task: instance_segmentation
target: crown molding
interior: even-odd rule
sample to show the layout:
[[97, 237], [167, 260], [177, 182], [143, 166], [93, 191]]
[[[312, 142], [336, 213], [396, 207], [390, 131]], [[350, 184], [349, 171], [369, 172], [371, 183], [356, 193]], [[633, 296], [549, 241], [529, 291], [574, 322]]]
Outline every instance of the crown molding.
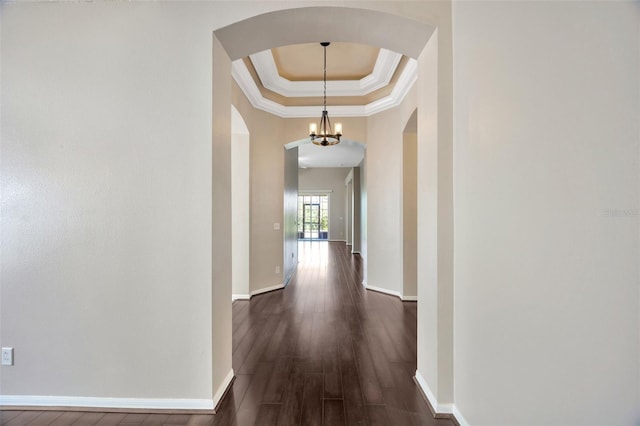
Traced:
[[[380, 49], [372, 73], [359, 80], [344, 80], [330, 81], [330, 96], [363, 96], [388, 85], [392, 78], [402, 58], [401, 54], [384, 49]], [[263, 86], [267, 89], [286, 97], [307, 97], [316, 96], [323, 91], [323, 81], [291, 81], [279, 75], [271, 50], [266, 50], [249, 56]]]
[[[285, 106], [263, 97], [242, 59], [232, 61], [232, 76], [239, 86], [253, 107], [283, 118], [305, 118], [317, 116], [323, 106]], [[338, 106], [327, 107], [329, 114], [333, 117], [360, 117], [372, 115], [397, 106], [401, 103], [417, 79], [417, 60], [409, 59], [391, 94], [366, 105]]]

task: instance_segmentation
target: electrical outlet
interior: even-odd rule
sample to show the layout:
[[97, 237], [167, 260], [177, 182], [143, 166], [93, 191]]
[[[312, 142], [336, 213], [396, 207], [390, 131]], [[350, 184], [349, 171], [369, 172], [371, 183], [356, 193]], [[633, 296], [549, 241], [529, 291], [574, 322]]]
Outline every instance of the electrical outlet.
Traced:
[[276, 266], [275, 269], [275, 273], [278, 274], [280, 273], [280, 266]]
[[2, 350], [2, 357], [1, 364], [4, 365], [13, 365], [13, 348], [3, 347]]

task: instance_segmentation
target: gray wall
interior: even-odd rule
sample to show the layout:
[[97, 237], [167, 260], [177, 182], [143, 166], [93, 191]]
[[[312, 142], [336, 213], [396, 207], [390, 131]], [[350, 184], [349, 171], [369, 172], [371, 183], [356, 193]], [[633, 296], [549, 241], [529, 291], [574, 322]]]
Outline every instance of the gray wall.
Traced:
[[297, 258], [298, 247], [297, 242], [297, 207], [298, 185], [298, 147], [289, 149], [285, 149], [284, 154], [285, 158], [284, 163], [284, 250], [283, 257], [284, 262], [283, 271], [284, 283], [287, 283], [296, 269], [298, 259]]
[[362, 221], [361, 214], [361, 200], [362, 202], [361, 188], [360, 167], [354, 167], [352, 176], [353, 182], [353, 227], [352, 231], [353, 235], [353, 239], [352, 252], [356, 253], [360, 253], [361, 247], [361, 228], [362, 230], [361, 221]]

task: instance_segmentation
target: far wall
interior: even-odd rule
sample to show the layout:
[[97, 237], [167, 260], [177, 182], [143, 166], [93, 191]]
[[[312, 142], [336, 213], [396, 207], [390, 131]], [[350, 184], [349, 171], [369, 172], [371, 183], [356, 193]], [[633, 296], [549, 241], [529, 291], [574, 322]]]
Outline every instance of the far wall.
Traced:
[[307, 168], [305, 169], [299, 169], [299, 177], [298, 188], [299, 194], [303, 194], [305, 190], [310, 191], [329, 190], [329, 240], [345, 241], [346, 199], [346, 194], [345, 179], [351, 170], [351, 168]]

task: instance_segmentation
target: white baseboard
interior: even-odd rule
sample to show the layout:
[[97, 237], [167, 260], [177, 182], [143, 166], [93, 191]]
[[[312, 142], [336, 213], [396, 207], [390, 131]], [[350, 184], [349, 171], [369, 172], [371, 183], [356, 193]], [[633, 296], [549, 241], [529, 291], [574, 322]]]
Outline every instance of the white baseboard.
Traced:
[[440, 414], [451, 415], [454, 417], [460, 426], [467, 426], [469, 425], [457, 408], [454, 404], [440, 404], [428, 385], [426, 381], [419, 371], [416, 369], [415, 375], [415, 379], [423, 393], [426, 397], [433, 410], [434, 410], [436, 415]]
[[361, 254], [360, 251], [356, 251], [352, 250], [351, 253], [352, 254]]
[[469, 426], [469, 424], [462, 414], [460, 412], [455, 404], [453, 406], [453, 415], [460, 426]]
[[94, 397], [52, 396], [18, 395], [0, 395], [0, 406], [25, 407], [65, 407], [119, 409], [154, 410], [206, 410], [210, 411], [214, 409], [214, 404], [212, 399], [174, 399], [152, 398], [116, 398]]
[[453, 404], [439, 404], [435, 396], [426, 382], [424, 378], [417, 369], [415, 375], [416, 380], [429, 402], [432, 407], [437, 414], [453, 414]]
[[250, 294], [232, 294], [232, 301], [239, 300], [249, 300], [251, 296]]
[[396, 291], [378, 287], [372, 286], [367, 285], [366, 281], [363, 281], [362, 284], [365, 289], [378, 292], [385, 294], [394, 296], [398, 298], [403, 301], [418, 301], [417, 296], [404, 296], [400, 293]]
[[284, 284], [280, 284], [272, 286], [256, 290], [250, 292], [250, 296], [252, 297], [253, 296], [272, 291], [284, 288]]
[[363, 284], [367, 290], [370, 290], [390, 295], [397, 297], [401, 299], [401, 297], [400, 293], [396, 291], [368, 285], [364, 282], [363, 283]]
[[234, 372], [231, 368], [227, 375], [221, 384], [218, 388], [213, 397], [213, 404], [212, 409], [217, 409], [218, 405], [228, 389], [232, 382], [234, 378]]

